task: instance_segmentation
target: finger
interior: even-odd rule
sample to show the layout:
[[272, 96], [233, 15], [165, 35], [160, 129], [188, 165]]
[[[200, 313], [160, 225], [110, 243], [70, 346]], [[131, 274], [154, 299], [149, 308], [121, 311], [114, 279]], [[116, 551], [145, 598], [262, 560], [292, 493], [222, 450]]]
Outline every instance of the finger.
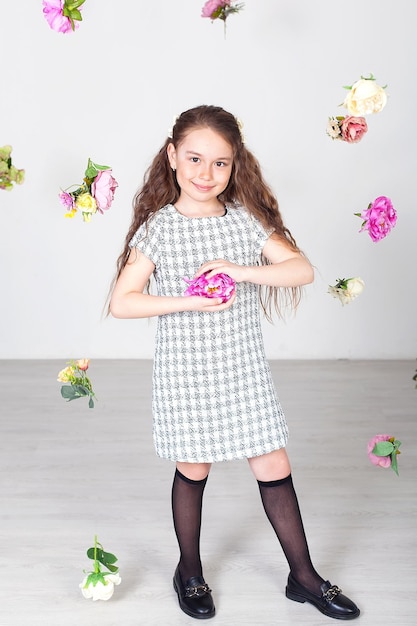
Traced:
[[218, 268], [224, 265], [224, 261], [219, 259], [211, 261], [209, 261], [204, 263], [198, 270], [195, 275], [195, 277], [197, 277], [207, 272], [212, 270], [216, 270], [213, 275], [220, 272], [218, 272]]

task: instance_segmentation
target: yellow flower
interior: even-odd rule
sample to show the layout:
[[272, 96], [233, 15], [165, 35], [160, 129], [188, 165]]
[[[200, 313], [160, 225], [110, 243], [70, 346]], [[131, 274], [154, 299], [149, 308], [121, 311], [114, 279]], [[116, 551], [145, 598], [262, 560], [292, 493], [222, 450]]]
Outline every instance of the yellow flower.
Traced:
[[75, 377], [75, 370], [73, 366], [67, 366], [67, 367], [60, 371], [57, 378], [58, 382], [62, 382], [64, 383], [71, 382]]
[[[97, 210], [97, 205], [95, 199], [90, 193], [86, 192], [78, 196], [75, 203], [77, 208], [81, 210], [84, 217], [87, 213], [91, 218], [91, 214], [94, 214]], [[88, 221], [90, 220], [85, 220]]]
[[64, 216], [64, 217], [69, 218], [73, 218], [77, 211], [77, 210], [74, 206], [74, 208], [67, 212]]

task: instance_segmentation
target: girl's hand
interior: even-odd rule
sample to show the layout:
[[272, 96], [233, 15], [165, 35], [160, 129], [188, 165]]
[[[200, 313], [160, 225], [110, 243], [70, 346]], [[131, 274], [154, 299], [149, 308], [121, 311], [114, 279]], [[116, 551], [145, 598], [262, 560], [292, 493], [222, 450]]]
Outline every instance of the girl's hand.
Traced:
[[222, 311], [227, 309], [231, 307], [236, 297], [236, 293], [235, 292], [231, 298], [228, 301], [223, 303], [221, 298], [209, 298], [202, 296], [187, 296], [182, 299], [187, 302], [187, 306], [186, 310], [202, 312], [213, 312]]
[[244, 282], [247, 268], [244, 266], [239, 265], [223, 259], [219, 259], [210, 261], [203, 264], [196, 273], [195, 278], [207, 272], [207, 279], [217, 274], [222, 273], [229, 275], [237, 283]]

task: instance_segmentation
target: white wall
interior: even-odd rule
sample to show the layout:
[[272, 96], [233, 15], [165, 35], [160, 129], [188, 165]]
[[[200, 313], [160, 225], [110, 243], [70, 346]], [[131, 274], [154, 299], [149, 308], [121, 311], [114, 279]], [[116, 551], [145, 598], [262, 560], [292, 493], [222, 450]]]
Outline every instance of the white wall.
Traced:
[[[296, 318], [264, 327], [269, 358], [413, 358], [417, 356], [415, 278], [416, 255], [415, 128], [416, 69], [414, 4], [412, 0], [349, 0], [246, 0], [244, 11], [228, 20], [226, 40], [221, 25], [199, 17], [204, 0], [156, 1], [87, 0], [83, 10], [84, 20], [77, 32], [65, 36], [50, 30], [43, 16], [41, 0], [1, 1], [0, 21], [2, 58], [0, 112], [0, 145], [12, 144], [15, 165], [26, 169], [26, 182], [9, 193], [0, 190], [1, 332], [0, 358], [151, 358], [155, 321], [125, 321], [100, 318], [106, 294], [131, 217], [131, 200], [153, 155], [163, 142], [175, 114], [201, 103], [222, 105], [242, 119], [248, 147], [254, 151], [279, 199], [284, 219], [317, 269], [316, 282], [308, 288]], [[324, 133], [328, 116], [345, 112], [337, 107], [346, 93], [341, 87], [372, 71], [381, 84], [388, 84], [389, 101], [383, 112], [368, 118], [369, 132], [358, 145], [334, 142]], [[57, 197], [59, 189], [81, 181], [87, 158], [112, 166], [119, 185], [112, 208], [105, 216], [96, 215], [88, 225], [78, 217], [68, 221]], [[360, 219], [353, 215], [380, 194], [390, 196], [398, 212], [398, 225], [386, 239], [374, 244], [366, 233], [359, 234]], [[347, 276], [362, 276], [367, 288], [356, 301], [345, 307], [326, 293], [328, 284]]]

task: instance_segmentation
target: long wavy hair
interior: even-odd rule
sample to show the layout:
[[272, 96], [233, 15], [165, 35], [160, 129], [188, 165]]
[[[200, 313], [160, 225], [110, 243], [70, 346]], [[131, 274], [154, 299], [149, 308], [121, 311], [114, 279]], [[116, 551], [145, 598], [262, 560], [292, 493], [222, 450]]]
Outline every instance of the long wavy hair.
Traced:
[[[121, 272], [128, 261], [130, 250], [129, 243], [139, 227], [146, 222], [159, 210], [167, 204], [175, 204], [181, 193], [176, 177], [170, 166], [166, 149], [171, 142], [176, 148], [192, 130], [199, 128], [209, 128], [223, 137], [231, 146], [233, 155], [232, 171], [227, 187], [219, 197], [220, 202], [244, 207], [263, 224], [266, 229], [274, 229], [274, 237], [281, 240], [294, 251], [300, 251], [292, 234], [284, 224], [279, 209], [277, 200], [270, 187], [264, 180], [259, 162], [247, 148], [244, 142], [239, 121], [230, 113], [218, 106], [202, 105], [183, 112], [176, 120], [172, 130], [171, 136], [167, 138], [145, 173], [142, 186], [136, 193], [133, 200], [133, 218], [125, 239], [124, 248], [117, 261], [117, 270], [110, 289], [110, 294]], [[281, 317], [284, 308], [289, 306], [295, 310], [300, 300], [301, 294], [301, 287], [285, 288], [267, 287], [259, 289], [261, 304], [267, 319], [271, 320], [273, 307]], [[266, 265], [270, 262], [262, 255], [260, 264]]]

